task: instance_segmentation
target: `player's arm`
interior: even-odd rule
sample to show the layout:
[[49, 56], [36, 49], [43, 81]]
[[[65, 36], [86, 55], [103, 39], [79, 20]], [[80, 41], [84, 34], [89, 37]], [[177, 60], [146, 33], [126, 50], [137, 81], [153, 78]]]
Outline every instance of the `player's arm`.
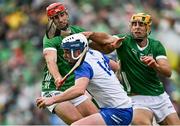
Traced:
[[104, 54], [108, 54], [114, 51], [115, 48], [112, 47], [111, 44], [106, 44], [102, 45], [104, 44], [99, 44], [95, 42], [91, 42], [89, 45], [90, 48], [97, 50], [104, 53]]
[[110, 58], [103, 54], [103, 56], [105, 60], [108, 64], [111, 69], [115, 72], [117, 72], [120, 68], [119, 62], [117, 62], [113, 60], [110, 59]]
[[60, 95], [56, 97], [57, 96], [53, 97], [53, 98], [55, 102], [56, 103], [65, 101], [73, 99], [84, 94], [88, 85], [89, 81], [90, 80], [86, 77], [82, 77], [75, 80], [75, 85], [68, 89], [63, 93]]
[[38, 107], [41, 108], [42, 108], [46, 106], [53, 105], [51, 104], [62, 102], [73, 99], [84, 94], [88, 85], [89, 81], [90, 80], [86, 77], [82, 77], [80, 78], [75, 81], [75, 85], [68, 89], [66, 91], [61, 94], [51, 97], [48, 98], [42, 97], [37, 98], [36, 102]]
[[113, 60], [110, 60], [109, 63], [109, 65], [114, 72], [117, 72], [120, 68], [120, 67], [119, 63]]
[[93, 32], [89, 35], [89, 39], [90, 39], [98, 44], [105, 45], [110, 43], [114, 43], [112, 42], [117, 41], [117, 38], [110, 35], [106, 33], [100, 32]]
[[44, 50], [43, 53], [44, 57], [46, 61], [47, 65], [49, 71], [53, 77], [56, 83], [57, 82], [58, 83], [62, 78], [62, 77], [59, 72], [58, 67], [56, 61], [57, 63], [57, 51], [55, 50]]
[[170, 77], [172, 73], [170, 65], [167, 59], [158, 59], [157, 61], [157, 65], [155, 69], [160, 73], [165, 76], [168, 77]]
[[143, 62], [148, 65], [148, 66], [153, 68], [159, 73], [167, 77], [170, 77], [171, 75], [171, 70], [170, 65], [167, 59], [165, 58], [160, 58], [156, 60], [152, 58], [154, 57], [151, 56], [145, 56], [141, 58], [142, 62]]
[[83, 32], [83, 34], [89, 39], [93, 41], [88, 45], [92, 48], [100, 51], [106, 54], [109, 53], [110, 53], [120, 46], [120, 44], [124, 39], [125, 38], [120, 38], [112, 36], [106, 33], [100, 32]]

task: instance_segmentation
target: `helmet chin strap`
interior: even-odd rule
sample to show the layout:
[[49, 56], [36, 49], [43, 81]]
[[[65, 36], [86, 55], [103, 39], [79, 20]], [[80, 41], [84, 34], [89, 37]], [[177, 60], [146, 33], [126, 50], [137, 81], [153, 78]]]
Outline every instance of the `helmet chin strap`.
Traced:
[[61, 30], [57, 29], [58, 31], [58, 35], [64, 36], [65, 37], [71, 35], [72, 35], [70, 28], [69, 30], [69, 25], [68, 23], [65, 27], [60, 29]]
[[60, 29], [57, 30], [61, 30], [66, 31], [68, 29], [69, 25], [68, 23], [66, 26]]
[[131, 32], [131, 34], [132, 36], [137, 43], [139, 43], [143, 42], [144, 38], [148, 36], [137, 38], [135, 38]]
[[137, 43], [141, 43], [143, 40], [143, 38], [135, 38], [131, 32], [131, 35], [133, 38]]
[[69, 25], [67, 24], [64, 28], [58, 29], [57, 27], [55, 34], [55, 36], [60, 36], [58, 35], [67, 36], [71, 35], [71, 32], [68, 32]]

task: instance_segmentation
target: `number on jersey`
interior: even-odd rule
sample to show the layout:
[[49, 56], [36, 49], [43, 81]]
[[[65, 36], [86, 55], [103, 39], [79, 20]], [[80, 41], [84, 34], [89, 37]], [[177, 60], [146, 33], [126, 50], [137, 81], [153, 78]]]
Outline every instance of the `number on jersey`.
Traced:
[[103, 63], [102, 63], [99, 61], [97, 62], [102, 69], [109, 75], [111, 76], [112, 75], [110, 71], [111, 71], [111, 69], [108, 64], [104, 58], [101, 59], [103, 59]]

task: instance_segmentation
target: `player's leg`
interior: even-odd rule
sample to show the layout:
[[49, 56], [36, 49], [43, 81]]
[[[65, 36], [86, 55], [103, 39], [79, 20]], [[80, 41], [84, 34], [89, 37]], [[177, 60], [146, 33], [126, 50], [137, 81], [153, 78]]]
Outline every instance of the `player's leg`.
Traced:
[[78, 122], [75, 122], [71, 125], [128, 125], [130, 124], [132, 120], [133, 112], [132, 108], [101, 108], [99, 113], [94, 114], [77, 121]]
[[96, 113], [96, 114], [91, 115], [77, 121], [73, 123], [72, 124], [71, 126], [86, 125], [106, 125], [106, 124], [100, 113]]
[[152, 125], [153, 115], [154, 114], [150, 111], [146, 109], [142, 109], [139, 108], [135, 109], [134, 108], [133, 115], [133, 119], [132, 124], [135, 125]]
[[158, 105], [154, 106], [153, 109], [156, 119], [159, 124], [168, 125], [180, 125], [180, 121], [176, 111], [170, 99], [168, 94], [165, 92], [159, 96], [158, 97], [157, 102], [158, 100]]
[[169, 115], [161, 122], [158, 124], [165, 125], [180, 125], [180, 121], [178, 116], [177, 113], [173, 113]]
[[[84, 117], [94, 114], [99, 112], [98, 108], [96, 106], [92, 101], [92, 97], [86, 90], [85, 95], [89, 98], [85, 99], [87, 100], [81, 101], [81, 104], [75, 104], [77, 109], [78, 109], [78, 110], [83, 116]], [[76, 103], [79, 103], [77, 101], [76, 99]], [[78, 98], [81, 100], [83, 99]]]
[[55, 106], [54, 111], [58, 117], [60, 117], [63, 121], [69, 125], [70, 124], [84, 117], [80, 114], [80, 113], [72, 103], [68, 101], [60, 103], [59, 103]]
[[56, 114], [68, 124], [72, 124], [71, 123], [76, 121], [86, 116], [89, 116], [90, 115], [98, 112], [98, 109], [97, 108], [93, 103], [86, 95], [81, 95], [83, 96], [80, 96], [71, 100], [69, 101], [71, 102], [64, 102], [57, 105], [54, 110]]
[[[73, 122], [78, 120], [84, 117], [98, 112], [98, 110], [96, 106], [93, 103], [85, 94], [74, 99], [69, 101], [51, 105], [51, 106], [46, 107], [48, 108], [50, 112], [55, 112], [65, 123], [70, 124]], [[56, 91], [52, 91], [50, 92], [42, 92], [42, 96], [47, 97], [53, 97], [51, 96], [59, 94], [62, 92]]]
[[136, 96], [131, 96], [133, 107], [133, 119], [132, 124], [135, 125], [152, 125], [153, 119], [153, 113], [150, 108], [149, 106], [150, 106], [149, 104], [153, 103], [152, 98], [148, 96], [134, 95]]
[[[45, 107], [51, 112], [54, 113], [56, 113], [56, 115], [62, 119], [65, 123], [70, 124], [73, 122], [74, 122], [82, 118], [83, 118], [83, 117], [74, 105], [75, 103], [76, 104], [79, 104], [88, 98], [83, 96], [81, 97], [79, 98], [81, 99], [77, 98], [74, 103], [74, 104], [72, 102], [70, 101], [68, 101], [60, 103], [54, 104], [50, 106]], [[42, 95], [44, 97], [52, 97], [53, 95], [57, 95], [61, 93], [60, 91], [51, 91], [47, 92], [42, 92], [41, 96]]]
[[75, 107], [78, 109], [78, 110], [82, 115], [84, 117], [91, 115], [95, 113], [98, 113], [100, 111], [98, 109], [92, 101], [92, 100], [88, 98], [88, 99], [83, 102]]

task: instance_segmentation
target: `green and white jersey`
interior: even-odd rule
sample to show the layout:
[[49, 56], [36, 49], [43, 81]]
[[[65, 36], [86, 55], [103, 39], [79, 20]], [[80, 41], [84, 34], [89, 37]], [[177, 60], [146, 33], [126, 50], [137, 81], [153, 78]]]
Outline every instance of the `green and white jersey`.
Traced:
[[[167, 58], [166, 55], [165, 49], [162, 44], [158, 41], [150, 38], [148, 38], [148, 43], [146, 47], [142, 48], [140, 48], [132, 37], [131, 35], [127, 35], [126, 39], [124, 40], [123, 41], [121, 46], [116, 50], [119, 58], [121, 62], [121, 68], [122, 72], [121, 73], [123, 80], [123, 85], [128, 94], [132, 94], [145, 95], [156, 96], [161, 94], [164, 92], [164, 88], [162, 83], [159, 79], [157, 73], [154, 69], [149, 67], [140, 60], [141, 56], [153, 56], [154, 59], [165, 58]], [[121, 37], [125, 35], [120, 34], [118, 35], [115, 36]]]
[[[63, 57], [64, 51], [63, 53], [63, 49], [60, 47], [63, 37], [61, 36], [57, 36], [51, 39], [48, 39], [46, 35], [45, 35], [43, 39], [43, 50], [56, 50], [57, 52], [57, 63], [59, 71], [62, 76], [65, 76], [71, 69], [72, 68], [68, 63]], [[56, 90], [56, 86], [55, 85], [53, 76], [52, 76], [48, 70], [47, 65], [47, 63], [44, 69], [44, 72], [42, 86], [42, 91], [49, 91]], [[64, 91], [70, 87], [74, 85], [74, 74], [71, 74], [60, 89], [62, 91]], [[70, 26], [70, 29], [72, 34], [77, 33], [84, 31], [85, 30], [77, 26]]]

